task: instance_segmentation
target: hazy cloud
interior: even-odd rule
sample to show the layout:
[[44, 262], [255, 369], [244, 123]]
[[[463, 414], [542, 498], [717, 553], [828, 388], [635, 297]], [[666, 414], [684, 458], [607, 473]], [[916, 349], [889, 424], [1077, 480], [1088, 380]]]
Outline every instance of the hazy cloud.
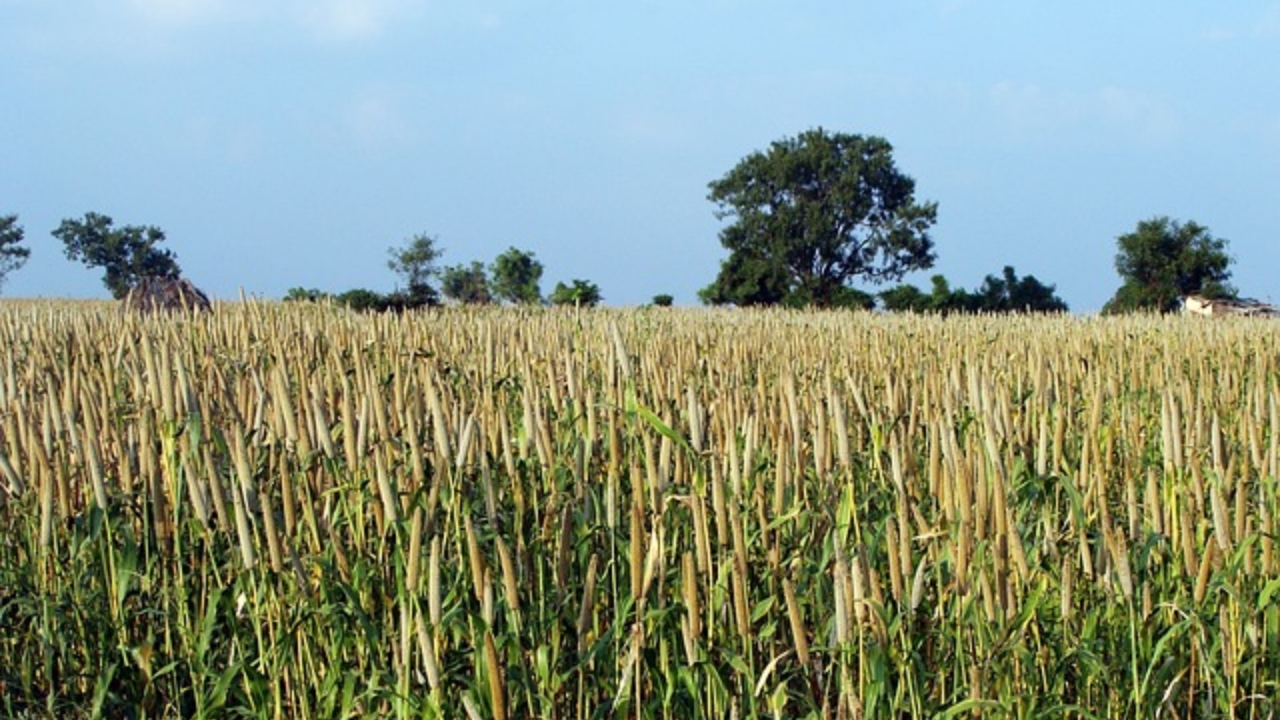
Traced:
[[491, 10], [477, 12], [475, 18], [475, 22], [481, 29], [490, 30], [499, 27], [503, 22], [503, 17], [499, 12]]
[[1236, 32], [1224, 26], [1218, 25], [1214, 25], [1204, 32], [1204, 36], [1207, 41], [1216, 43], [1221, 42], [1225, 42], [1233, 39], [1237, 36]]
[[1247, 38], [1273, 39], [1280, 36], [1280, 3], [1273, 3], [1265, 8], [1250, 21], [1235, 26], [1214, 24], [1205, 33], [1205, 38], [1211, 42], [1224, 42]]
[[410, 4], [402, 0], [309, 0], [298, 5], [304, 22], [321, 39], [342, 41], [370, 39], [379, 35], [400, 16], [410, 8]]
[[236, 165], [247, 165], [260, 160], [267, 140], [263, 129], [250, 122], [236, 122], [218, 118], [210, 113], [190, 116], [186, 121], [166, 130], [170, 151], [176, 154], [230, 162]]
[[966, 10], [972, 4], [970, 0], [943, 0], [940, 5], [940, 14], [944, 16], [949, 16], [954, 15]]
[[1073, 131], [1089, 134], [1121, 135], [1128, 141], [1135, 141], [1148, 145], [1162, 145], [1174, 141], [1181, 132], [1181, 122], [1176, 111], [1162, 99], [1139, 91], [1115, 86], [1108, 86], [1091, 91], [1047, 90], [1033, 83], [1002, 81], [991, 87], [990, 98], [995, 109], [1020, 131], [1036, 134], [1056, 134]]
[[251, 14], [256, 6], [243, 0], [129, 0], [129, 5], [135, 14], [148, 23], [171, 27], [192, 27], [217, 23]]
[[1159, 145], [1171, 142], [1180, 134], [1181, 122], [1175, 110], [1165, 101], [1141, 92], [1112, 86], [1099, 90], [1095, 96], [1098, 110], [1103, 120], [1112, 126], [1125, 130], [1150, 143]]
[[613, 130], [613, 136], [627, 143], [647, 147], [671, 148], [683, 144], [688, 134], [688, 129], [675, 114], [653, 109], [633, 107], [623, 109], [616, 118]]
[[295, 0], [289, 3], [265, 4], [247, 0], [129, 0], [129, 6], [136, 15], [153, 24], [175, 27], [195, 27], [233, 20], [250, 19], [303, 27], [317, 38], [326, 41], [358, 41], [376, 37], [418, 4], [408, 0]]
[[349, 138], [363, 151], [378, 152], [404, 147], [412, 143], [415, 137], [414, 125], [408, 113], [393, 92], [384, 88], [377, 88], [366, 91], [352, 101], [344, 111], [342, 123]]
[[217, 12], [219, 5], [218, 0], [132, 0], [131, 4], [135, 11], [146, 19], [167, 24], [187, 24], [206, 19]]
[[1261, 135], [1263, 147], [1270, 153], [1280, 155], [1280, 113], [1270, 118], [1269, 122], [1265, 123], [1261, 131]]
[[1280, 36], [1280, 4], [1273, 4], [1264, 10], [1254, 23], [1252, 29], [1253, 34], [1257, 36], [1271, 38]]

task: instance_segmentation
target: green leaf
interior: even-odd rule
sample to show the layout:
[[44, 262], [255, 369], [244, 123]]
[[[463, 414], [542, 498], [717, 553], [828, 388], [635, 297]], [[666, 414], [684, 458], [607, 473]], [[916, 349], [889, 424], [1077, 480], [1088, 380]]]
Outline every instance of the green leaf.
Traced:
[[729, 664], [738, 674], [749, 680], [753, 678], [753, 674], [750, 668], [745, 661], [740, 655], [731, 653], [726, 653]]
[[755, 624], [770, 611], [775, 602], [775, 597], [771, 596], [756, 604], [753, 608], [750, 615], [751, 623]]
[[998, 701], [981, 699], [968, 699], [957, 704], [934, 716], [935, 720], [945, 720], [959, 716], [977, 710], [986, 711], [990, 710], [1008, 713], [1008, 709]]
[[1280, 578], [1274, 578], [1267, 583], [1260, 594], [1257, 606], [1260, 610], [1271, 604], [1273, 597], [1280, 589]]

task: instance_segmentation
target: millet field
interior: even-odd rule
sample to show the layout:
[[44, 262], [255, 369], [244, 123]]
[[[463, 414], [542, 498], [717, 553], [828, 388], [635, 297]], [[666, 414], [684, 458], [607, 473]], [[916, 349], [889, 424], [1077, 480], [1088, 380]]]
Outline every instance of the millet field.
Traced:
[[0, 302], [0, 715], [22, 718], [1041, 718], [1273, 718], [1280, 707], [1280, 568], [1275, 544], [1280, 503], [1280, 327], [1268, 320], [1197, 320], [1180, 317], [928, 317], [864, 313], [651, 309], [448, 309], [368, 316], [320, 304], [246, 301], [191, 315], [136, 316], [105, 302]]

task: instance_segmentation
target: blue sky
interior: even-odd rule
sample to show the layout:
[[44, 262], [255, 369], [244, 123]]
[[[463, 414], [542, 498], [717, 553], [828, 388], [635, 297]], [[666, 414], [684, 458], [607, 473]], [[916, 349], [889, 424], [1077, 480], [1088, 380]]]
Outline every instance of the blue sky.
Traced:
[[[49, 233], [63, 218], [101, 211], [122, 224], [159, 225], [189, 278], [216, 297], [282, 296], [289, 287], [393, 289], [397, 279], [386, 267], [386, 249], [420, 232], [438, 237], [448, 265], [491, 260], [510, 245], [533, 251], [546, 267], [542, 289], [578, 277], [598, 283], [609, 305], [641, 304], [661, 292], [692, 305], [725, 256], [706, 186], [751, 152], [812, 127], [886, 137], [902, 170], [916, 179], [918, 198], [939, 203], [936, 267], [956, 286], [973, 287], [1006, 264], [1053, 284], [1076, 311], [1096, 311], [1119, 284], [1113, 268], [1115, 238], [1155, 214], [1199, 222], [1230, 242], [1236, 284], [1245, 295], [1280, 301], [1280, 2], [1174, 3], [1149, 1], [1060, 3], [948, 0], [867, 3], [791, 0], [475, 1], [399, 0], [0, 0], [0, 214], [19, 214], [33, 258], [4, 284], [4, 296], [106, 297], [100, 272], [69, 262]], [[927, 286], [928, 272], [908, 279]]]

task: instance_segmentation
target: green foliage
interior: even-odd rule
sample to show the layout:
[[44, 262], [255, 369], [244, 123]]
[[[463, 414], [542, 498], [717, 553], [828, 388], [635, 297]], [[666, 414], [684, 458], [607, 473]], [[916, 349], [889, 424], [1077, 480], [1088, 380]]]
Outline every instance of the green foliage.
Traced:
[[1011, 312], [1066, 312], [1068, 308], [1067, 304], [1055, 294], [1056, 287], [1052, 285], [1045, 285], [1031, 275], [1019, 278], [1012, 266], [1004, 266], [1001, 276], [987, 275], [977, 294], [977, 311], [994, 313]]
[[385, 294], [367, 289], [358, 288], [346, 291], [337, 295], [334, 299], [337, 303], [353, 310], [361, 312], [401, 312], [423, 308], [434, 307], [438, 305], [433, 294], [429, 300], [425, 300], [420, 296], [416, 296], [408, 292], [400, 291]]
[[438, 304], [438, 295], [436, 289], [429, 283], [437, 273], [436, 262], [443, 254], [443, 250], [437, 247], [436, 239], [425, 234], [418, 234], [407, 240], [404, 246], [388, 248], [388, 267], [402, 277], [407, 289], [405, 293], [407, 301], [412, 306], [426, 306]]
[[832, 309], [865, 310], [875, 309], [876, 301], [875, 296], [860, 289], [846, 286], [841, 286], [832, 289], [830, 295], [820, 302], [806, 289], [791, 293], [782, 300], [782, 306], [797, 309], [816, 306]]
[[1066, 312], [1069, 306], [1055, 294], [1055, 285], [1045, 285], [1031, 275], [1019, 278], [1012, 266], [1006, 266], [1000, 275], [987, 275], [981, 287], [973, 292], [962, 289], [952, 290], [945, 276], [938, 274], [931, 278], [931, 292], [926, 294], [914, 285], [902, 284], [880, 293], [879, 297], [885, 309], [894, 312], [937, 313], [995, 313], [1036, 312], [1043, 313]]
[[952, 290], [948, 281], [941, 273], [931, 276], [931, 290], [929, 296], [930, 310], [944, 314], [970, 312], [974, 310], [975, 300], [969, 292], [962, 289]]
[[387, 294], [383, 294], [369, 289], [358, 288], [346, 291], [337, 295], [334, 299], [338, 304], [359, 312], [401, 312], [426, 307], [436, 306], [436, 302], [425, 302], [420, 298], [406, 292], [400, 291]]
[[71, 260], [83, 262], [86, 266], [104, 269], [104, 284], [116, 299], [123, 299], [140, 279], [149, 277], [176, 278], [180, 276], [180, 270], [173, 252], [157, 247], [166, 239], [163, 231], [154, 226], [126, 226], [116, 229], [110, 216], [89, 212], [80, 220], [66, 219], [51, 233], [64, 243], [66, 256]]
[[[735, 304], [741, 306], [779, 305], [789, 294], [790, 279], [787, 268], [776, 259], [746, 248], [733, 252], [722, 264], [716, 281], [698, 291], [699, 300], [706, 305]], [[740, 234], [733, 228], [727, 228], [721, 233], [722, 243], [728, 244], [725, 239]]]
[[286, 302], [321, 302], [332, 298], [329, 293], [313, 288], [294, 287], [289, 289], [283, 299]]
[[442, 293], [445, 298], [461, 304], [489, 304], [493, 299], [490, 291], [489, 282], [484, 265], [478, 261], [473, 261], [469, 266], [459, 265], [444, 268], [440, 275]]
[[30, 250], [21, 246], [24, 236], [24, 231], [16, 215], [0, 216], [0, 289], [2, 289], [8, 274], [24, 265], [29, 258]]
[[[0, 716], [15, 718], [353, 718], [531, 717], [564, 718], [1275, 718], [1280, 674], [1280, 581], [1272, 545], [1280, 486], [1247, 438], [1265, 438], [1269, 421], [1250, 404], [1271, 386], [1275, 335], [1262, 325], [1179, 323], [1156, 317], [1080, 323], [1053, 318], [959, 319], [885, 317], [849, 322], [833, 313], [548, 313], [424, 314], [387, 324], [291, 307], [232, 307], [182, 325], [56, 307], [0, 311], [0, 344], [24, 355], [5, 377], [13, 415], [30, 428], [9, 436], [0, 457]], [[1213, 453], [1173, 451], [1190, 417], [1213, 414], [1235, 470], [1216, 473]], [[148, 379], [172, 363], [177, 415]], [[78, 413], [40, 411], [70, 392]], [[153, 342], [120, 343], [121, 331], [142, 333]]]
[[569, 305], [591, 307], [598, 305], [603, 299], [598, 286], [591, 282], [575, 278], [569, 286], [561, 282], [557, 283], [549, 299], [552, 305]]
[[654, 296], [651, 301], [651, 305], [658, 307], [671, 307], [674, 302], [674, 298], [671, 294], [662, 293]]
[[920, 313], [927, 312], [932, 310], [931, 296], [926, 294], [914, 285], [904, 283], [893, 287], [879, 293], [879, 297], [885, 309], [892, 312], [913, 312]]
[[335, 298], [339, 304], [354, 310], [363, 312], [374, 311], [384, 311], [390, 308], [390, 304], [387, 296], [368, 289], [358, 288], [339, 293]]
[[540, 281], [543, 271], [543, 265], [537, 260], [532, 252], [521, 251], [513, 246], [496, 258], [491, 268], [492, 281], [491, 286], [493, 296], [501, 300], [522, 304], [536, 304], [541, 302]]
[[1103, 312], [1109, 314], [1142, 311], [1172, 312], [1178, 309], [1182, 297], [1195, 294], [1213, 298], [1235, 298], [1235, 289], [1229, 284], [1231, 259], [1226, 250], [1228, 241], [1213, 237], [1207, 228], [1194, 222], [1183, 223], [1161, 216], [1140, 222], [1135, 231], [1118, 237], [1115, 267], [1123, 282], [1113, 297], [1104, 307]]
[[928, 231], [936, 220], [936, 203], [916, 203], [914, 180], [896, 169], [890, 143], [879, 137], [827, 132], [819, 128], [773, 143], [768, 151], [750, 154], [721, 179], [711, 182], [709, 198], [718, 205], [718, 218], [733, 220], [720, 234], [721, 244], [730, 251], [714, 283], [698, 294], [708, 304], [841, 306], [852, 299], [840, 291], [856, 278], [877, 283], [901, 278], [907, 272], [931, 267], [935, 257]]

